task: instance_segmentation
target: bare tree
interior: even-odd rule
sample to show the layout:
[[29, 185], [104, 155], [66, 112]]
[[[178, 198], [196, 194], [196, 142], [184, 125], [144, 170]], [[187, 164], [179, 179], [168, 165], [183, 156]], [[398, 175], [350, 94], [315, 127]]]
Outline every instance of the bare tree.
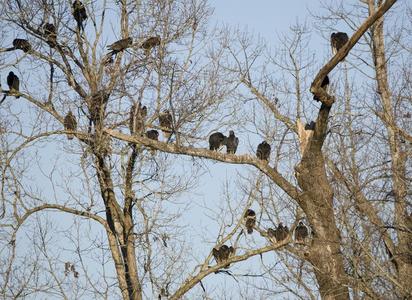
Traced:
[[[339, 18], [352, 28], [349, 40], [317, 71], [314, 57], [306, 51], [308, 43], [306, 26], [294, 26], [291, 34], [280, 38], [279, 54], [273, 56], [261, 42], [240, 31], [209, 29], [206, 18], [212, 13], [205, 0], [84, 2], [18, 0], [2, 4], [1, 24], [13, 30], [1, 33], [2, 74], [15, 66], [21, 87], [1, 90], [4, 96], [0, 107], [1, 171], [1, 295], [5, 298], [19, 298], [33, 294], [56, 295], [65, 298], [92, 297], [134, 299], [157, 298], [180, 299], [200, 285], [203, 298], [208, 299], [210, 293], [203, 282], [213, 274], [225, 274], [233, 278], [241, 288], [237, 296], [250, 297], [241, 289], [252, 286], [248, 280], [257, 268], [261, 273], [256, 278], [271, 282], [268, 288], [260, 288], [269, 298], [281, 291], [303, 298], [348, 299], [352, 297], [376, 298], [389, 297], [406, 298], [410, 297], [412, 225], [409, 183], [410, 126], [401, 122], [399, 108], [410, 107], [411, 83], [407, 66], [403, 70], [401, 83], [392, 87], [389, 82], [390, 61], [385, 45], [384, 16], [397, 0], [355, 3], [355, 15], [343, 14], [331, 6], [322, 26]], [[202, 159], [238, 165], [249, 174], [241, 173], [239, 189], [245, 200], [232, 199], [226, 190], [227, 204], [215, 217], [219, 231], [215, 241], [207, 243], [206, 256], [193, 258], [191, 241], [180, 238], [184, 230], [178, 220], [189, 204], [180, 204], [193, 188], [197, 177], [205, 168]], [[364, 53], [371, 54], [372, 90], [361, 106], [354, 106], [348, 64], [368, 63]], [[208, 137], [217, 130], [226, 135], [232, 129], [240, 141], [223, 136], [220, 146], [232, 147], [226, 152], [208, 150]], [[250, 262], [247, 276], [238, 276], [228, 268], [242, 261]], [[256, 269], [253, 264], [265, 253], [275, 253], [282, 266], [268, 264], [262, 259]], [[406, 58], [412, 53], [400, 36], [388, 36]], [[246, 144], [246, 137], [238, 132], [250, 132], [248, 155], [232, 149]], [[365, 140], [380, 148], [379, 157], [371, 155]], [[66, 233], [55, 229], [60, 217], [67, 221]], [[255, 154], [263, 139], [270, 155]], [[342, 87], [334, 78], [337, 66], [344, 78]], [[23, 232], [31, 233], [26, 240], [19, 237]], [[321, 32], [335, 30], [333, 23]], [[288, 284], [281, 273], [288, 273]], [[359, 133], [358, 126], [369, 129]], [[283, 75], [273, 76], [275, 69]]]

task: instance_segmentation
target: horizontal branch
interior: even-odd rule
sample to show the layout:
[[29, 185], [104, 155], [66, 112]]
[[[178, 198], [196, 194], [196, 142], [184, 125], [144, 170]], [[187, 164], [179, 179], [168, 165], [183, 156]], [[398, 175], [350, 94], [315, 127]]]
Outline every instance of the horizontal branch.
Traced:
[[300, 191], [280, 174], [277, 170], [269, 166], [265, 160], [260, 160], [250, 155], [244, 155], [226, 154], [202, 148], [196, 148], [184, 146], [180, 146], [176, 144], [160, 142], [158, 141], [152, 140], [142, 136], [135, 136], [127, 135], [111, 129], [105, 129], [106, 132], [113, 137], [134, 144], [140, 144], [168, 153], [206, 158], [232, 164], [242, 164], [254, 166], [269, 177], [283, 190], [292, 198], [299, 201]]
[[44, 210], [51, 209], [60, 211], [88, 218], [96, 221], [103, 225], [106, 229], [106, 230], [110, 231], [110, 230], [107, 224], [106, 220], [105, 220], [97, 215], [94, 214], [86, 211], [82, 211], [64, 206], [63, 205], [53, 204], [46, 204], [38, 206], [37, 206], [30, 209], [26, 211], [24, 215], [18, 219], [18, 222], [20, 226], [28, 217], [34, 213]]

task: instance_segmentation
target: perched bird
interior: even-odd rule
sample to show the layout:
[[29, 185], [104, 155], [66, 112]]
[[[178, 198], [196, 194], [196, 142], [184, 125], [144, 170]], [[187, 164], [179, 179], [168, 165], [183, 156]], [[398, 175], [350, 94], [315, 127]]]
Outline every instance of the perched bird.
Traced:
[[[7, 83], [9, 87], [9, 93], [12, 94], [18, 94], [19, 92], [19, 78], [13, 73], [15, 72], [10, 71], [7, 77]], [[18, 98], [21, 97], [17, 95], [14, 97]]]
[[[328, 75], [326, 75], [323, 80], [321, 84], [321, 88], [326, 89], [330, 82], [329, 79]], [[320, 100], [318, 97], [314, 96], [313, 99], [317, 101], [321, 101]]]
[[25, 52], [26, 53], [30, 51], [31, 49], [31, 44], [25, 39], [21, 39], [17, 38], [13, 40], [13, 46], [15, 50], [19, 49]]
[[145, 124], [145, 120], [147, 116], [147, 107], [145, 106], [142, 107], [142, 104], [139, 102], [137, 106], [135, 102], [130, 109], [129, 125], [130, 133], [133, 134], [140, 134], [143, 132]]
[[309, 123], [305, 124], [305, 125], [304, 129], [307, 130], [313, 130], [311, 131], [315, 130], [316, 122], [312, 121]]
[[219, 264], [221, 261], [220, 253], [220, 249], [218, 248], [213, 248], [212, 251], [213, 256], [217, 263]]
[[[71, 111], [69, 111], [65, 117], [64, 120], [64, 128], [65, 130], [76, 131], [77, 127], [77, 122], [75, 117]], [[74, 138], [74, 134], [70, 133], [67, 133], [67, 137], [70, 141], [71, 140]]]
[[211, 134], [209, 138], [209, 149], [212, 150], [218, 151], [221, 146], [226, 145], [226, 143], [227, 137], [222, 134], [223, 133], [217, 132], [212, 134]]
[[[213, 248], [212, 253], [217, 263], [218, 264], [222, 263], [229, 259], [229, 258], [235, 254], [235, 250], [232, 246], [222, 245], [221, 247], [217, 248]], [[223, 267], [226, 268], [227, 268], [231, 265], [229, 264], [228, 264]]]
[[229, 133], [229, 135], [226, 140], [226, 145], [227, 153], [230, 154], [235, 154], [239, 143], [239, 141], [238, 137], [236, 137], [233, 130], [230, 130]]
[[252, 209], [248, 209], [245, 213], [244, 217], [246, 229], [248, 234], [252, 234], [253, 233], [253, 229], [256, 223], [256, 214]]
[[57, 42], [57, 36], [55, 24], [47, 23], [43, 25], [43, 32], [45, 36], [50, 47], [54, 48], [56, 46]]
[[75, 0], [72, 5], [72, 14], [77, 23], [78, 30], [81, 32], [82, 30], [84, 33], [84, 27], [83, 22], [88, 18], [87, 13], [85, 7], [81, 1], [77, 0]]
[[129, 47], [132, 46], [133, 42], [133, 39], [130, 37], [127, 38], [119, 40], [108, 46], [107, 45], [108, 50], [110, 50], [112, 54], [116, 54], [119, 52], [123, 51]]
[[321, 86], [322, 88], [326, 88], [329, 84], [330, 83], [328, 75], [326, 75], [322, 81]]
[[150, 130], [146, 132], [147, 139], [148, 138], [154, 140], [156, 140], [157, 141], [159, 136], [159, 132], [156, 130]]
[[283, 226], [282, 222], [281, 221], [278, 225], [278, 226], [274, 232], [274, 236], [277, 242], [279, 242], [287, 238], [288, 234], [289, 234], [289, 230], [288, 230], [287, 226]]
[[303, 244], [305, 240], [308, 236], [308, 230], [306, 226], [304, 225], [302, 221], [301, 220], [295, 230], [295, 240], [298, 244], [299, 243]]
[[337, 55], [335, 54], [348, 42], [349, 38], [347, 34], [343, 32], [337, 32], [331, 34], [331, 43], [332, 51], [333, 55]]
[[257, 148], [256, 155], [258, 158], [259, 159], [269, 161], [270, 154], [271, 150], [271, 146], [265, 141], [263, 141], [263, 142], [259, 144]]
[[141, 48], [145, 50], [147, 56], [149, 54], [151, 49], [154, 47], [159, 46], [161, 41], [160, 36], [153, 36], [155, 37], [150, 37], [143, 41], [141, 45]]
[[164, 134], [166, 139], [168, 140], [172, 133], [172, 127], [173, 129], [172, 123], [173, 125], [173, 120], [172, 116], [169, 111], [170, 110], [166, 110], [162, 113], [158, 115], [160, 116], [158, 118], [160, 127], [162, 127], [162, 131]]
[[71, 265], [73, 265], [69, 262], [65, 262], [65, 270], [64, 272], [66, 277], [71, 271]]

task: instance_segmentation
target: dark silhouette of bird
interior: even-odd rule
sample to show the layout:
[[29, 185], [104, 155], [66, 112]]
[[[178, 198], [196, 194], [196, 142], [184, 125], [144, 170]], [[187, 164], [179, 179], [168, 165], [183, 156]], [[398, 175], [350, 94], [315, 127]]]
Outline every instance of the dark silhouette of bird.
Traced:
[[29, 52], [32, 48], [31, 49], [31, 44], [25, 39], [21, 39], [17, 38], [13, 40], [13, 45], [14, 49], [18, 49], [24, 51], [25, 53]]
[[55, 25], [50, 23], [47, 23], [43, 25], [43, 32], [45, 36], [50, 47], [54, 48], [56, 46], [57, 42], [57, 34]]
[[77, 25], [79, 32], [83, 31], [84, 33], [84, 27], [83, 22], [88, 18], [87, 13], [85, 7], [81, 1], [77, 0], [75, 0], [72, 5], [72, 14], [77, 23]]
[[17, 94], [19, 94], [19, 80], [18, 76], [15, 75], [14, 72], [10, 71], [7, 77], [7, 83], [9, 87], [9, 94], [14, 94], [16, 98], [17, 98], [21, 97]]
[[[323, 80], [321, 84], [321, 88], [325, 89], [325, 91], [328, 86], [330, 82], [329, 79], [328, 75], [326, 75]], [[318, 97], [314, 96], [313, 99], [317, 101], [321, 101], [320, 100]]]
[[233, 130], [230, 130], [229, 133], [229, 135], [226, 140], [226, 145], [227, 153], [230, 154], [235, 154], [239, 143], [239, 139], [235, 136], [235, 134]]
[[159, 119], [159, 124], [164, 134], [166, 139], [168, 140], [172, 133], [173, 123], [173, 119], [171, 113], [168, 111], [170, 110], [165, 110], [163, 113], [159, 114], [158, 121]]
[[[146, 132], [146, 137], [150, 139], [158, 141], [159, 133], [157, 130], [150, 130]], [[150, 150], [152, 156], [153, 155], [157, 152], [156, 151], [154, 148]]]
[[[212, 253], [218, 265], [219, 264], [224, 262], [227, 260], [235, 254], [235, 250], [232, 246], [222, 245], [221, 247], [217, 248], [213, 248]], [[223, 267], [226, 268], [227, 268], [231, 265], [229, 264], [228, 264]]]
[[256, 155], [259, 158], [257, 159], [269, 161], [270, 154], [271, 150], [271, 146], [265, 141], [263, 141], [263, 142], [259, 144], [257, 148]]
[[223, 133], [217, 132], [212, 134], [211, 134], [209, 138], [209, 149], [211, 150], [218, 151], [220, 147], [226, 144], [227, 137], [222, 134]]
[[112, 55], [116, 54], [119, 52], [123, 51], [133, 45], [133, 40], [131, 37], [127, 37], [129, 38], [126, 38], [119, 40], [108, 46], [107, 45], [108, 50], [110, 50]]
[[307, 130], [315, 130], [316, 122], [312, 121], [309, 123], [305, 124], [305, 125], [304, 129]]
[[[64, 126], [65, 130], [67, 130], [76, 131], [77, 127], [77, 122], [75, 117], [71, 111], [69, 111], [65, 117], [64, 120]], [[70, 133], [67, 133], [67, 137], [70, 141], [71, 140], [74, 138], [74, 134]]]
[[245, 213], [244, 216], [245, 224], [247, 231], [248, 234], [252, 234], [253, 232], [253, 228], [255, 227], [256, 221], [256, 213], [252, 209], [248, 209]]
[[147, 107], [145, 106], [141, 106], [143, 105], [139, 102], [138, 104], [134, 103], [131, 108], [130, 110], [129, 125], [130, 133], [133, 134], [141, 134], [144, 130], [145, 124], [145, 120], [147, 116]]
[[107, 47], [110, 52], [106, 54], [103, 60], [106, 66], [111, 64], [114, 62], [113, 55], [117, 55], [117, 53], [121, 52], [132, 46], [134, 40], [130, 37], [127, 38], [119, 40], [108, 46]]
[[159, 132], [156, 130], [150, 130], [146, 132], [147, 139], [148, 138], [154, 140], [156, 140], [157, 141], [159, 136]]
[[274, 232], [274, 236], [277, 242], [280, 242], [287, 238], [289, 231], [287, 226], [283, 226], [283, 224], [281, 221], [278, 225], [278, 226]]
[[295, 240], [297, 243], [301, 243], [303, 244], [305, 240], [308, 236], [308, 230], [306, 226], [304, 225], [302, 221], [301, 220], [295, 230]]
[[335, 54], [348, 42], [349, 38], [347, 34], [343, 32], [337, 32], [331, 34], [331, 43], [332, 51], [333, 55], [337, 55]]
[[143, 41], [141, 45], [141, 48], [145, 50], [147, 56], [149, 54], [151, 49], [154, 47], [159, 46], [161, 41], [160, 36], [152, 36], [154, 37], [150, 37]]

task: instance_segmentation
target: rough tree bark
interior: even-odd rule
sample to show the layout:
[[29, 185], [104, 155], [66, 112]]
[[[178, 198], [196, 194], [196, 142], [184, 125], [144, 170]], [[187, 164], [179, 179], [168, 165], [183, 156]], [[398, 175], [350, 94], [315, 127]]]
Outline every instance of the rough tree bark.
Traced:
[[[395, 267], [397, 274], [397, 278], [404, 288], [401, 292], [401, 297], [407, 298], [412, 296], [412, 289], [411, 285], [412, 279], [412, 216], [408, 214], [407, 207], [407, 198], [406, 170], [407, 152], [404, 145], [401, 144], [402, 139], [397, 129], [393, 107], [393, 102], [391, 91], [388, 80], [388, 74], [387, 59], [385, 53], [384, 30], [384, 18], [380, 17], [371, 29], [372, 37], [372, 55], [376, 74], [377, 90], [381, 100], [383, 111], [379, 116], [383, 121], [386, 126], [390, 152], [393, 189], [395, 201], [394, 216], [394, 226], [398, 241], [397, 245], [386, 245], [387, 251]], [[369, 0], [369, 15], [374, 14], [378, 6], [382, 4], [381, 0], [377, 1]]]

